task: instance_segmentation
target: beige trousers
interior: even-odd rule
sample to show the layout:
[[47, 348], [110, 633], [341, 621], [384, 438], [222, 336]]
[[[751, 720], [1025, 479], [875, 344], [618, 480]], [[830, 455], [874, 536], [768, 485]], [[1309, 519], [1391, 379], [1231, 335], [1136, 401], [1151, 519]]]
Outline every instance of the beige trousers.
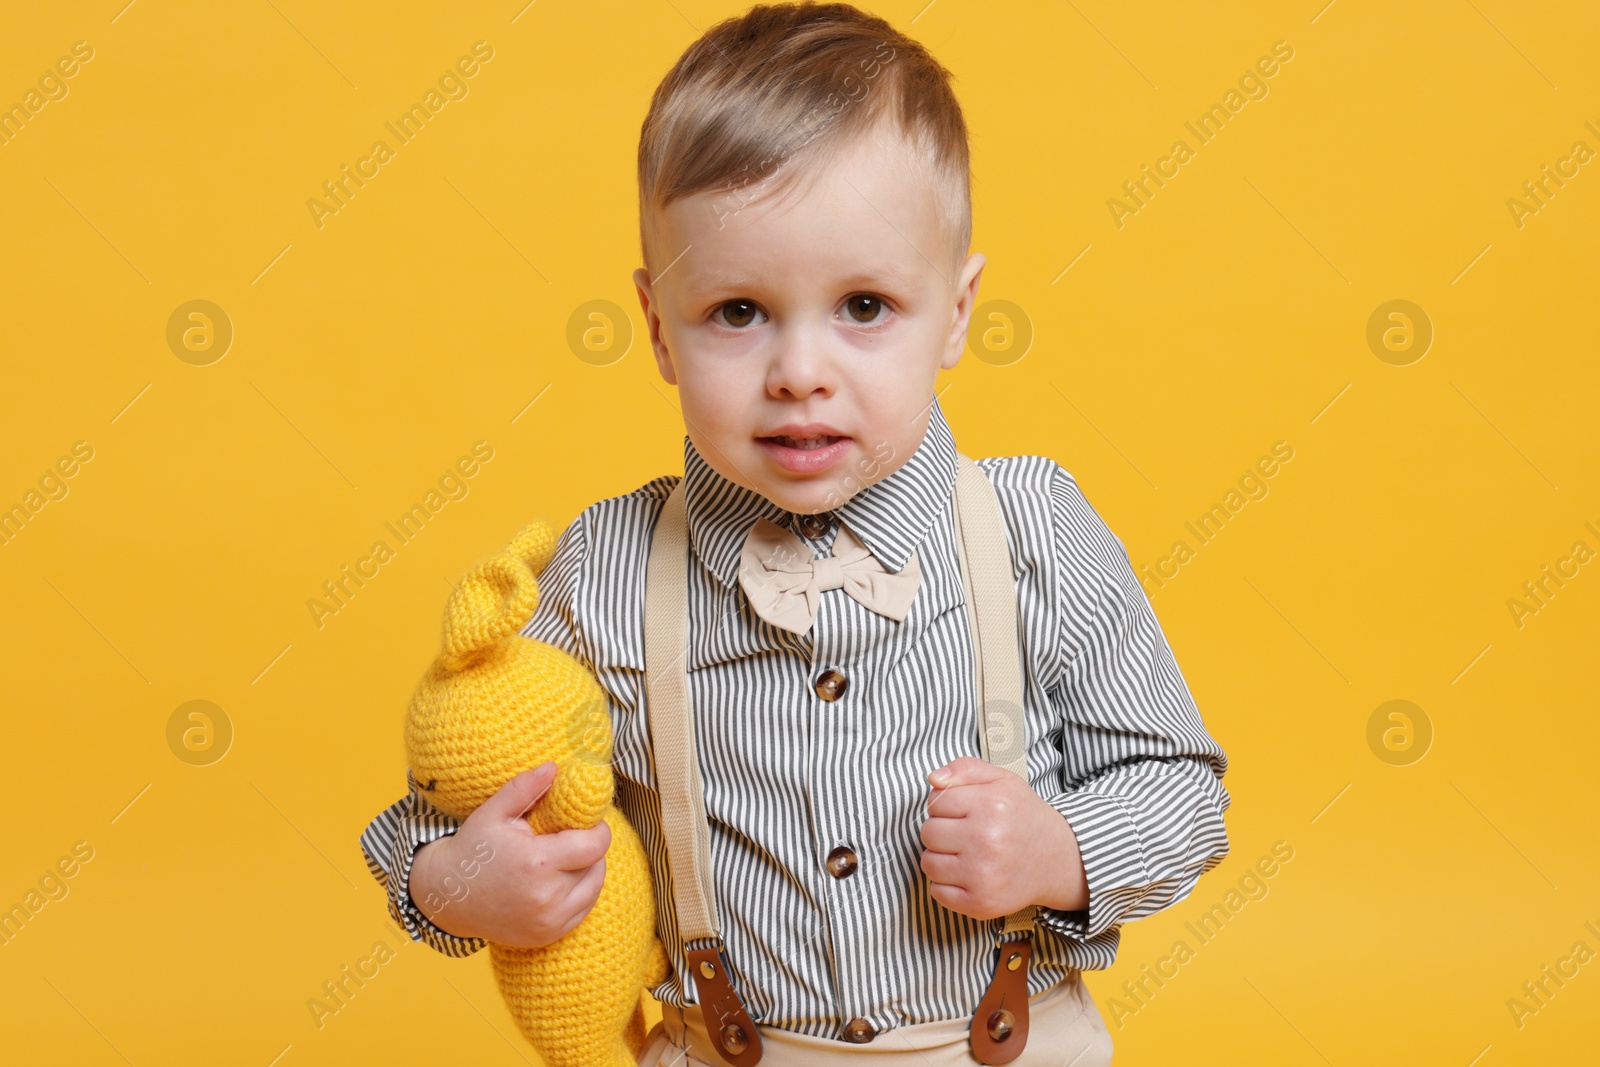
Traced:
[[[869, 1057], [874, 1067], [975, 1067], [979, 1062], [970, 1054], [970, 1017], [898, 1027], [885, 1032], [866, 1045], [819, 1038], [759, 1025], [763, 1046], [761, 1067], [862, 1067]], [[1014, 1067], [1107, 1067], [1112, 1061], [1112, 1039], [1078, 972], [1029, 1000], [1030, 1031], [1024, 1051], [1013, 1063]], [[699, 1007], [692, 1005], [685, 1010], [663, 1003], [663, 1019], [650, 1030], [639, 1060], [640, 1067], [727, 1067], [709, 1041]]]

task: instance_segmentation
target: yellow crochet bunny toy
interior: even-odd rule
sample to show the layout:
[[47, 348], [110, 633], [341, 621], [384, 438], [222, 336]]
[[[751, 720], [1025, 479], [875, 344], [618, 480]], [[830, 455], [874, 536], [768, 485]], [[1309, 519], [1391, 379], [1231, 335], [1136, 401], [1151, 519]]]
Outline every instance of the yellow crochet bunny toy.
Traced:
[[462, 820], [513, 777], [550, 759], [558, 762], [557, 778], [526, 817], [536, 833], [592, 827], [604, 818], [611, 830], [604, 884], [592, 911], [557, 943], [536, 950], [489, 944], [497, 982], [517, 1025], [550, 1067], [635, 1067], [645, 1034], [641, 995], [667, 975], [667, 958], [653, 931], [656, 911], [647, 857], [637, 833], [612, 803], [611, 722], [605, 696], [586, 668], [563, 651], [518, 633], [532, 617], [540, 596], [536, 579], [553, 555], [556, 536], [542, 519], [526, 526], [503, 552], [471, 568], [450, 597], [445, 616], [441, 657], [419, 683], [408, 710], [404, 739], [410, 768], [436, 808]]

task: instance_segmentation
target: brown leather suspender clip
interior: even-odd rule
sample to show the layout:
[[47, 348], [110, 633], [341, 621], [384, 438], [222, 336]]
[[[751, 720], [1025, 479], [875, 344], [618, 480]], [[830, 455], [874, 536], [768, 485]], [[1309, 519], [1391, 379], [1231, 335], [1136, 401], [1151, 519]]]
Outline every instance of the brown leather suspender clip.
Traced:
[[686, 957], [696, 985], [698, 1002], [701, 1008], [710, 1039], [723, 1059], [734, 1067], [754, 1067], [762, 1057], [761, 1039], [756, 1027], [731, 984], [720, 945], [699, 949], [686, 949]]
[[1017, 1058], [1026, 1046], [1029, 1025], [1028, 966], [1031, 955], [1031, 936], [1001, 943], [994, 975], [973, 1017], [970, 1041], [974, 1056], [981, 1063], [988, 1065], [1006, 1064]]

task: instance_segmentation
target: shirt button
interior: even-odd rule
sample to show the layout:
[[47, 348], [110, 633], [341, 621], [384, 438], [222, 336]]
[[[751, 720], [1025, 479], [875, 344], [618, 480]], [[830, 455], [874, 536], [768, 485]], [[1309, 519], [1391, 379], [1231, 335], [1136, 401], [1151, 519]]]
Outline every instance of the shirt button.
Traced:
[[837, 879], [843, 879], [848, 877], [856, 871], [859, 865], [858, 858], [852, 849], [847, 846], [838, 846], [831, 850], [826, 857], [825, 865], [830, 874]]
[[806, 514], [799, 517], [800, 533], [809, 540], [820, 540], [831, 528], [832, 522], [829, 516], [825, 514]]
[[845, 1024], [843, 1035], [845, 1041], [852, 1043], [863, 1044], [870, 1042], [876, 1035], [876, 1029], [864, 1018], [856, 1017]]
[[837, 669], [829, 668], [821, 673], [814, 682], [814, 689], [818, 697], [824, 701], [831, 702], [841, 698], [849, 684], [845, 675]]

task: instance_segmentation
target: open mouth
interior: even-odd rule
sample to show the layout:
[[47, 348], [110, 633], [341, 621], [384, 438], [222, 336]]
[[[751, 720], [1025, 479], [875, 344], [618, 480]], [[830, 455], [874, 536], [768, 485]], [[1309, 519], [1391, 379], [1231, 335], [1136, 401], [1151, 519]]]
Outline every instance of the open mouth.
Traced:
[[799, 435], [777, 435], [759, 436], [755, 439], [775, 464], [781, 468], [796, 474], [816, 474], [828, 469], [844, 458], [850, 449], [852, 440], [849, 436], [827, 433]]
[[785, 447], [808, 451], [825, 448], [835, 443], [847, 439], [841, 436], [829, 435], [818, 435], [806, 437], [778, 436], [761, 438], [761, 440], [774, 442]]

